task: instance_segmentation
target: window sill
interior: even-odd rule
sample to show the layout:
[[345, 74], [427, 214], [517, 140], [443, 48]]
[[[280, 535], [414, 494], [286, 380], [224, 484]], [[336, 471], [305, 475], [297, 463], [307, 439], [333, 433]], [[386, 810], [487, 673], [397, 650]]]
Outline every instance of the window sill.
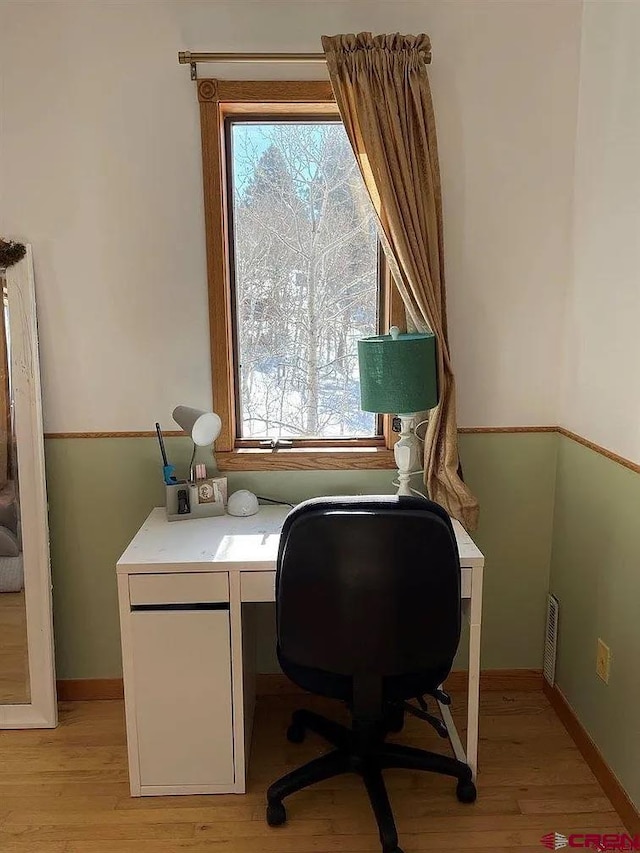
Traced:
[[396, 469], [393, 451], [382, 447], [345, 448], [314, 447], [269, 449], [259, 448], [239, 448], [229, 452], [216, 452], [215, 456], [219, 469], [224, 472], [237, 471], [306, 470], [347, 470]]

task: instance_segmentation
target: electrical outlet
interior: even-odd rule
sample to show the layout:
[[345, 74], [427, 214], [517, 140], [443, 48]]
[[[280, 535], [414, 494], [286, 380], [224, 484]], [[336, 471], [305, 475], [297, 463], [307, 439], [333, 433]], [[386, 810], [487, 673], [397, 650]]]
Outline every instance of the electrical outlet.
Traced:
[[607, 685], [609, 681], [611, 655], [610, 648], [598, 637], [596, 664], [596, 673]]

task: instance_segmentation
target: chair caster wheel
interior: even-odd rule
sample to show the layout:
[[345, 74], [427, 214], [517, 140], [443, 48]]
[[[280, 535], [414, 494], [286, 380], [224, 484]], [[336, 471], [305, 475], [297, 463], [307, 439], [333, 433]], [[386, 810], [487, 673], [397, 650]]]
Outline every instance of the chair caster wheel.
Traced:
[[286, 822], [286, 811], [284, 805], [280, 802], [276, 802], [274, 803], [268, 803], [266, 811], [266, 819], [269, 826], [274, 827], [282, 825]]
[[456, 793], [458, 801], [462, 803], [474, 803], [477, 797], [477, 792], [475, 784], [471, 780], [467, 781], [460, 780], [457, 785]]
[[287, 730], [286, 737], [289, 742], [295, 744], [299, 744], [303, 742], [305, 738], [305, 731], [304, 727], [294, 722], [290, 724]]

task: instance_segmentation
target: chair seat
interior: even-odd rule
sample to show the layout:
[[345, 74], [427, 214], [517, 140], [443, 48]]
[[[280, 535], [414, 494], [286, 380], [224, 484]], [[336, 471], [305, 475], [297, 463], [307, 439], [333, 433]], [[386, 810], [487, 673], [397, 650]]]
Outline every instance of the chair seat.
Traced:
[[[351, 703], [353, 678], [350, 676], [327, 672], [323, 670], [298, 665], [289, 659], [278, 648], [278, 658], [281, 668], [288, 678], [303, 689], [311, 693]], [[449, 666], [444, 666], [437, 669], [420, 673], [387, 677], [383, 679], [383, 700], [393, 702], [431, 693], [443, 683], [449, 673]]]

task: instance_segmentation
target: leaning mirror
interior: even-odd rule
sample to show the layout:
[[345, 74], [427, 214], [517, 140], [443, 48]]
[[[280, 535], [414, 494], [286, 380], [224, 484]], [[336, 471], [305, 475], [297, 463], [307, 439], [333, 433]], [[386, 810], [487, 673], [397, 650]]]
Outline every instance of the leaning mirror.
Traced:
[[0, 284], [2, 299], [0, 322], [0, 728], [54, 727], [57, 722], [53, 645], [50, 568], [42, 420], [33, 265], [31, 247], [0, 240]]

